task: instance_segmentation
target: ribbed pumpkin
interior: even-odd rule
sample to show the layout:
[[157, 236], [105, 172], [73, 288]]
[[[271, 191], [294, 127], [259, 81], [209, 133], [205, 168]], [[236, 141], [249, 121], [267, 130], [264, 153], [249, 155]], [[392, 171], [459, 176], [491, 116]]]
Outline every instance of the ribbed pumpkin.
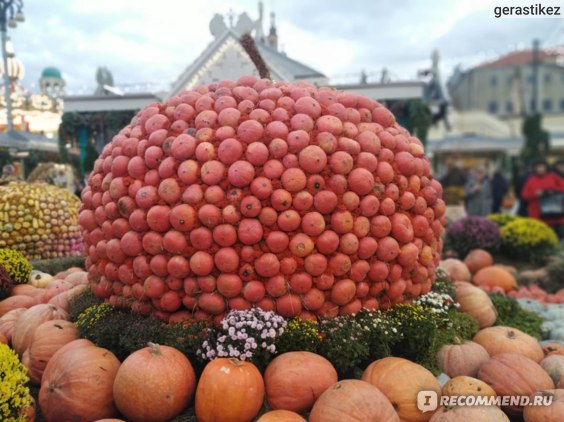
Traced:
[[16, 323], [19, 318], [28, 308], [18, 308], [10, 311], [3, 315], [0, 319], [0, 331], [6, 338], [9, 343], [12, 337], [13, 331]]
[[495, 391], [486, 383], [478, 379], [469, 376], [461, 376], [457, 376], [447, 381], [442, 389], [442, 396], [486, 396], [495, 397], [496, 395]]
[[64, 280], [55, 280], [51, 282], [45, 290], [42, 301], [46, 303], [54, 297], [60, 294], [73, 288], [75, 286], [70, 283]]
[[499, 408], [495, 406], [457, 406], [455, 407], [439, 408], [432, 417], [429, 422], [509, 422], [510, 420], [506, 414]]
[[455, 282], [454, 284], [456, 292], [456, 299], [460, 306], [460, 310], [468, 314], [478, 321], [480, 328], [490, 327], [495, 323], [497, 316], [495, 308], [488, 294], [481, 289], [469, 283], [463, 282]]
[[68, 290], [64, 291], [53, 297], [47, 303], [58, 306], [68, 312], [69, 308], [69, 300], [74, 297], [88, 290], [88, 285], [78, 285]]
[[450, 377], [455, 377], [460, 375], [464, 375], [473, 377], [476, 376], [481, 364], [489, 359], [490, 355], [482, 346], [477, 343], [470, 341], [461, 342], [457, 339], [459, 343], [445, 345], [441, 347], [437, 355], [439, 368]]
[[[491, 357], [489, 360], [482, 365], [478, 373], [478, 378], [490, 385], [499, 396], [509, 395], [510, 396], [529, 396], [535, 392], [541, 390], [554, 388], [554, 384], [551, 378], [542, 368], [538, 363], [520, 354], [512, 353], [502, 353]], [[509, 406], [508, 410], [519, 412], [523, 410], [521, 406]]]
[[551, 404], [548, 406], [540, 405], [542, 406], [526, 406], [523, 412], [524, 422], [561, 422], [564, 418], [564, 389], [552, 389], [550, 390], [544, 390], [536, 392], [531, 396], [531, 400], [535, 401], [535, 397], [541, 397], [543, 402], [551, 400]]
[[432, 414], [431, 412], [423, 413], [417, 408], [417, 396], [419, 392], [425, 390], [430, 391], [434, 391], [440, 396], [441, 388], [439, 383], [435, 377], [430, 371], [423, 367], [406, 359], [395, 357], [386, 357], [373, 362], [367, 367], [362, 376], [362, 380], [366, 381], [378, 388], [390, 401], [396, 410], [402, 421], [409, 422], [424, 422], [429, 420]]
[[539, 363], [544, 357], [544, 353], [538, 341], [533, 337], [515, 328], [503, 326], [496, 326], [482, 329], [474, 336], [473, 341], [479, 344], [485, 348], [491, 356], [501, 353], [516, 353], [521, 354]]
[[51, 320], [45, 322], [38, 326], [34, 333], [31, 344], [28, 350], [29, 354], [29, 358], [28, 375], [32, 383], [39, 385], [46, 366], [48, 362], [57, 351], [66, 344], [79, 338], [79, 333], [75, 326], [72, 322], [64, 320]]
[[388, 399], [379, 389], [364, 381], [358, 380], [344, 380], [335, 384], [325, 391], [315, 403], [309, 417], [309, 422], [399, 422], [401, 420]]
[[13, 287], [12, 292], [12, 296], [16, 296], [23, 295], [32, 297], [36, 298], [41, 297], [44, 293], [44, 289], [35, 287], [29, 284], [18, 284]]
[[556, 355], [564, 355], [564, 345], [562, 345], [558, 343], [545, 343], [542, 347], [545, 356]]
[[541, 367], [547, 372], [552, 379], [556, 386], [557, 384], [564, 382], [564, 356], [560, 355], [552, 355], [544, 358], [540, 363]]
[[256, 422], [308, 422], [297, 413], [287, 410], [279, 409], [264, 413]]
[[38, 304], [25, 311], [19, 318], [14, 327], [12, 342], [13, 349], [21, 356], [26, 349], [28, 349], [31, 344], [36, 328], [46, 321], [58, 319], [66, 320], [68, 317], [68, 313], [62, 309], [56, 306], [47, 304]]
[[3, 335], [5, 334], [0, 333], [0, 343], [3, 344], [8, 344], [8, 339]]
[[439, 265], [446, 271], [451, 281], [461, 281], [470, 282], [472, 277], [472, 276], [468, 268], [464, 262], [458, 259], [452, 258], [447, 258], [449, 259], [442, 260]]
[[148, 347], [135, 351], [124, 360], [117, 373], [113, 386], [114, 399], [117, 407], [121, 414], [127, 418], [136, 422], [166, 422], [178, 415], [192, 400], [196, 384], [195, 374], [191, 364], [184, 354], [172, 347], [150, 343]]
[[29, 308], [37, 304], [37, 300], [33, 297], [25, 295], [14, 295], [16, 296], [11, 296], [1, 301], [0, 302], [0, 317], [4, 316], [7, 312], [20, 308]]
[[469, 270], [473, 274], [477, 272], [481, 269], [490, 266], [494, 264], [493, 256], [487, 251], [483, 249], [475, 249], [470, 251], [464, 259], [463, 263], [464, 262]]
[[480, 286], [493, 288], [494, 287], [500, 287], [506, 292], [508, 292], [516, 286], [517, 282], [514, 276], [504, 267], [495, 265], [480, 269], [472, 279], [474, 284]]
[[45, 422], [65, 422], [88, 421], [114, 417], [117, 413], [113, 399], [113, 383], [120, 364], [118, 359], [108, 350], [98, 347], [88, 340], [80, 339], [68, 343], [56, 352], [47, 364], [43, 376], [39, 396], [39, 403]]
[[36, 403], [34, 398], [31, 394], [29, 395], [30, 403], [28, 407], [21, 409], [20, 413], [21, 414], [19, 415], [24, 417], [23, 421], [19, 421], [22, 422], [34, 422], [36, 417]]
[[273, 359], [266, 369], [264, 377], [267, 401], [271, 408], [291, 410], [297, 413], [303, 413], [309, 411], [319, 396], [328, 388], [338, 381], [338, 375], [331, 362], [319, 355], [308, 352], [287, 352]]
[[264, 396], [264, 382], [260, 371], [251, 363], [232, 358], [218, 358], [208, 363], [204, 369], [197, 386], [195, 404], [196, 416], [199, 422], [249, 422], [255, 418], [263, 404]]

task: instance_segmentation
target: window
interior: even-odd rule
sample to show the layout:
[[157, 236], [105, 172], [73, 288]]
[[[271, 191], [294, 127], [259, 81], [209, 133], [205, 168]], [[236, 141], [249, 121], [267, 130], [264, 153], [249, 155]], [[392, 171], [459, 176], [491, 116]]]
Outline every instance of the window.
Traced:
[[512, 114], [513, 112], [513, 105], [512, 101], [507, 101], [506, 104], [506, 111], [508, 114]]
[[560, 102], [560, 110], [564, 110], [564, 99], [561, 99]]
[[548, 112], [552, 111], [552, 108], [553, 104], [551, 99], [544, 99], [542, 103], [542, 105], [543, 111], [547, 111]]
[[490, 82], [492, 86], [496, 86], [497, 84], [497, 76], [495, 75], [494, 74], [491, 78]]
[[546, 84], [550, 84], [552, 81], [552, 75], [550, 73], [546, 73], [545, 75], [544, 73], [544, 83]]
[[490, 101], [488, 105], [488, 111], [491, 113], [497, 113], [498, 109], [498, 103], [495, 101]]

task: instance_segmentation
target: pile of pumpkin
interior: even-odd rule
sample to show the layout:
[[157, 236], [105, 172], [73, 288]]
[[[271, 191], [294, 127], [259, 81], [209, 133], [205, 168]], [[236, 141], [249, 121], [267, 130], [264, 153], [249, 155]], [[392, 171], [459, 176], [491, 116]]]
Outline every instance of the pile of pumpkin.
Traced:
[[[461, 309], [478, 319], [481, 329], [471, 341], [443, 346], [437, 357], [440, 368], [451, 378], [442, 388], [433, 374], [422, 366], [402, 358], [388, 357], [375, 361], [366, 368], [360, 380], [338, 380], [337, 372], [331, 363], [321, 356], [307, 352], [289, 352], [276, 357], [262, 374], [253, 364], [235, 359], [215, 359], [207, 365], [198, 380], [188, 359], [175, 348], [153, 344], [133, 353], [121, 363], [112, 352], [80, 338], [75, 325], [68, 320], [68, 298], [86, 288], [87, 273], [77, 268], [52, 276], [35, 272], [29, 283], [16, 286], [12, 296], [0, 303], [0, 342], [11, 344], [27, 369], [31, 382], [40, 387], [39, 404], [45, 422], [80, 420], [95, 421], [122, 416], [129, 421], [168, 421], [193, 404], [199, 422], [223, 420], [249, 422], [258, 416], [266, 402], [270, 410], [260, 416], [258, 421], [304, 421], [307, 414], [310, 422], [373, 421], [508, 421], [508, 415], [522, 413], [526, 422], [557, 421], [564, 412], [564, 347], [557, 344], [546, 345], [543, 349], [536, 339], [512, 327], [494, 327], [495, 311], [485, 291], [467, 282], [454, 282]], [[450, 396], [540, 395], [553, 397], [552, 405], [545, 407], [471, 407], [439, 407], [438, 411], [422, 413], [417, 407], [417, 393], [424, 390]]]

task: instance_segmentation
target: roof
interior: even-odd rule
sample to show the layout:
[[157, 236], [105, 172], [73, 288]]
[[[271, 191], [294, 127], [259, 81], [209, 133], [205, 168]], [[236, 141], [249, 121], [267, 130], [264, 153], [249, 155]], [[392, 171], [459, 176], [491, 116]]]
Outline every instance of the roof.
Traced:
[[41, 77], [48, 77], [62, 79], [62, 74], [60, 70], [58, 68], [54, 67], [47, 67], [41, 72]]
[[[170, 97], [181, 91], [194, 82], [200, 79], [206, 66], [212, 65], [228, 48], [233, 47], [237, 48], [240, 54], [248, 59], [249, 63], [254, 67], [254, 65], [246, 52], [241, 45], [239, 40], [239, 36], [232, 28], [227, 28], [222, 35], [215, 38], [206, 48], [184, 71], [173, 84], [171, 89], [166, 97]], [[304, 64], [292, 59], [281, 53], [261, 43], [256, 43], [258, 49], [271, 73], [272, 79], [291, 81], [300, 79], [317, 78], [327, 78], [324, 74]]]
[[[478, 65], [477, 68], [489, 68], [511, 66], [516, 66], [529, 65], [533, 64], [533, 50], [525, 50], [521, 51], [516, 51], [502, 56], [495, 60]], [[539, 60], [541, 64], [549, 61], [548, 59], [556, 57], [557, 55], [554, 51], [544, 50], [539, 50]]]

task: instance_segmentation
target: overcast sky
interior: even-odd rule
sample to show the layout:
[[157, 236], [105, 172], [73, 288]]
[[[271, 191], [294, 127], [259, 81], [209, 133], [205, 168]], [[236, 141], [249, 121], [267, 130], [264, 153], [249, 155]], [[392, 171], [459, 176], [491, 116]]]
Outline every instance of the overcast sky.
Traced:
[[[440, 49], [442, 73], [448, 77], [457, 63], [466, 68], [518, 48], [529, 48], [533, 38], [538, 38], [543, 46], [564, 45], [564, 39], [564, 0], [438, 0], [264, 0], [265, 14], [264, 30], [268, 32], [270, 11], [275, 10], [280, 43], [289, 57], [301, 61], [331, 77], [335, 81], [353, 78], [364, 68], [374, 80], [383, 67], [388, 68], [394, 80], [414, 79], [418, 69], [429, 67], [432, 49]], [[24, 63], [26, 70], [24, 85], [34, 90], [42, 69], [47, 66], [55, 66], [62, 70], [69, 93], [89, 93], [96, 87], [95, 72], [98, 66], [106, 65], [112, 72], [115, 84], [155, 83], [166, 89], [212, 40], [208, 23], [215, 13], [227, 13], [231, 8], [237, 14], [245, 11], [254, 19], [258, 17], [257, 0], [23, 0], [26, 22], [9, 31], [17, 55]], [[495, 5], [528, 5], [532, 3], [563, 6], [562, 16], [558, 19], [540, 18], [495, 18], [492, 11]]]

